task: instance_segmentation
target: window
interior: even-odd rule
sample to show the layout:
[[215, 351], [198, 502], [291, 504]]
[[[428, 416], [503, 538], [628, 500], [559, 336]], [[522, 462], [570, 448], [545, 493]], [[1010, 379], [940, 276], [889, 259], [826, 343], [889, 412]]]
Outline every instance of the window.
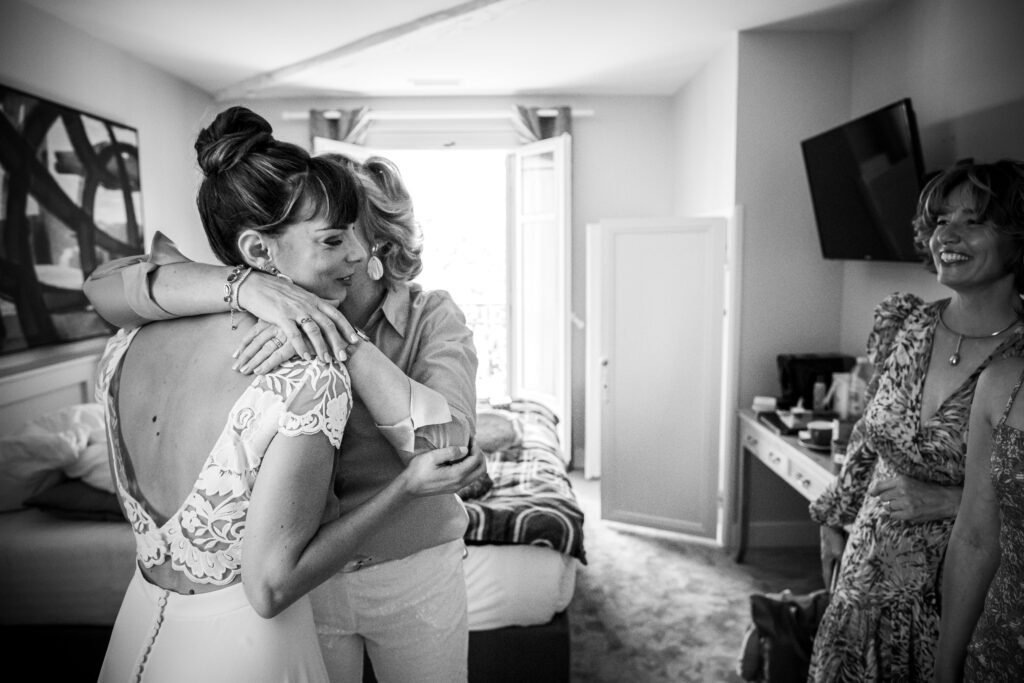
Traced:
[[423, 273], [415, 279], [426, 289], [440, 289], [448, 291], [465, 314], [473, 333], [478, 356], [477, 394], [481, 398], [505, 396], [509, 393], [508, 377], [507, 226], [507, 175], [505, 150], [388, 150], [380, 152], [398, 165], [414, 201], [415, 211], [424, 233]]

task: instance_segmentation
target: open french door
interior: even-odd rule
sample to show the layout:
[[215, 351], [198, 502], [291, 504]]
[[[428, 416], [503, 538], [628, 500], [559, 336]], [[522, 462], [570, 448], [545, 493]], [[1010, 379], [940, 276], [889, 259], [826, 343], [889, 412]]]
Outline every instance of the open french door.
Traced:
[[513, 397], [536, 400], [549, 407], [558, 418], [558, 437], [566, 458], [572, 455], [571, 432], [570, 327], [571, 319], [571, 136], [565, 134], [515, 148], [510, 157], [510, 178], [512, 183], [509, 238], [509, 370], [510, 392]]

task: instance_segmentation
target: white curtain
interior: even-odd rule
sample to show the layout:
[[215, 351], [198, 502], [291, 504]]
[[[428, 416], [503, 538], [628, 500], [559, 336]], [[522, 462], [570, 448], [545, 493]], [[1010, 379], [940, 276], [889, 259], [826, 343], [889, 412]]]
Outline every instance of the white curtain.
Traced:
[[527, 107], [516, 105], [514, 109], [513, 122], [519, 135], [522, 145], [558, 136], [564, 133], [571, 133], [572, 121], [571, 108], [567, 106], [547, 107]]
[[320, 137], [355, 144], [364, 144], [370, 120], [368, 115], [370, 110], [367, 106], [351, 110], [332, 109], [326, 110], [310, 110], [309, 115], [310, 136], [311, 150], [313, 138]]

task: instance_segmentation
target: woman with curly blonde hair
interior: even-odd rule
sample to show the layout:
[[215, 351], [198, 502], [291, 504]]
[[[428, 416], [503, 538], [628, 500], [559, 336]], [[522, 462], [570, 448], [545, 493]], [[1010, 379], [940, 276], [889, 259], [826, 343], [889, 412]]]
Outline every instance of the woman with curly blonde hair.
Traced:
[[[371, 499], [401, 473], [415, 453], [453, 446], [467, 447], [475, 429], [477, 357], [464, 315], [446, 291], [427, 291], [409, 280], [419, 273], [422, 238], [398, 169], [380, 158], [361, 163], [339, 156], [315, 158], [356, 178], [360, 216], [343, 242], [331, 248], [347, 252], [346, 266], [333, 281], [334, 298], [324, 298], [273, 275], [253, 271], [234, 291], [233, 305], [260, 318], [235, 350], [235, 367], [244, 374], [271, 372], [294, 355], [344, 360], [353, 386], [353, 407], [344, 432], [334, 480], [338, 512], [345, 515]], [[332, 681], [362, 681], [363, 651], [369, 655], [378, 681], [458, 682], [466, 680], [468, 663], [468, 615], [463, 560], [467, 513], [456, 495], [421, 497], [393, 514], [357, 547], [353, 560], [310, 594], [323, 655]], [[96, 271], [86, 284], [87, 293], [101, 315], [112, 322], [137, 326], [153, 320], [224, 310], [225, 268], [189, 262], [165, 240], [147, 257], [123, 260]]]

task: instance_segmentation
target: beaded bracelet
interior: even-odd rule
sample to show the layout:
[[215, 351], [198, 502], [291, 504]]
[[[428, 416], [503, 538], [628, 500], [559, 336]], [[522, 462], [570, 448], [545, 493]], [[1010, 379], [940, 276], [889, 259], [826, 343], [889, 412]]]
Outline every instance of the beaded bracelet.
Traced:
[[241, 285], [253, 270], [251, 267], [245, 269], [233, 284], [233, 307], [231, 312], [232, 314], [232, 329], [238, 328], [234, 321], [233, 317], [234, 311], [241, 312], [245, 309], [241, 308], [239, 294]]
[[241, 309], [237, 305], [237, 287], [244, 278], [243, 272], [247, 268], [242, 265], [236, 265], [228, 276], [224, 286], [225, 290], [225, 295], [222, 299], [228, 304], [230, 315], [230, 321], [232, 330], [237, 329], [237, 325], [234, 315], [236, 311], [241, 312]]

